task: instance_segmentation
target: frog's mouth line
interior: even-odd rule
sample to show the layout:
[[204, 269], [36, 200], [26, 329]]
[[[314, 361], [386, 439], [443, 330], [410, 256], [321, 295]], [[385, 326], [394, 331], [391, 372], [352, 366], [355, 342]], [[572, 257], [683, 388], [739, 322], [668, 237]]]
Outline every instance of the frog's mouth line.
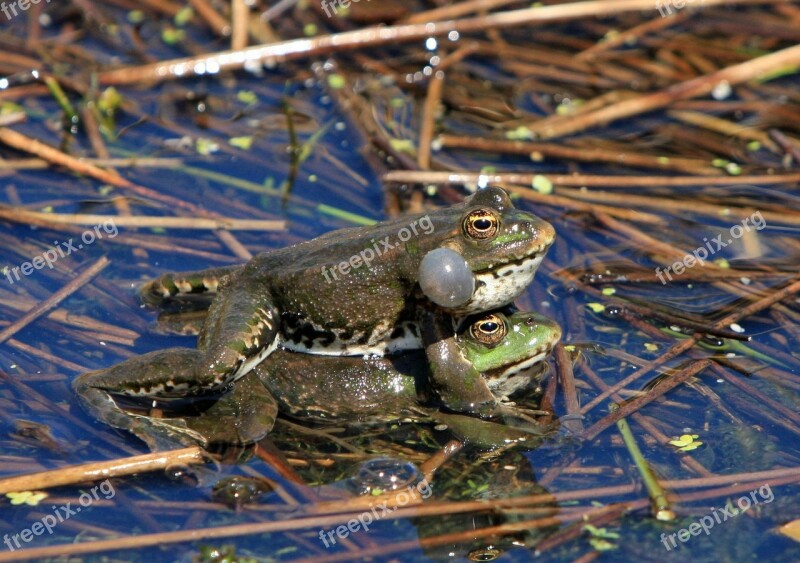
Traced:
[[531, 253], [503, 262], [501, 261], [491, 264], [484, 269], [474, 271], [473, 274], [477, 276], [483, 276], [491, 274], [495, 277], [500, 277], [499, 270], [512, 266], [520, 267], [530, 261], [541, 261], [551, 245], [545, 245], [547, 246], [540, 247]]
[[552, 348], [546, 347], [538, 350], [534, 356], [510, 366], [505, 366], [484, 372], [484, 374], [490, 385], [495, 384], [499, 385], [513, 376], [543, 361], [549, 354]]

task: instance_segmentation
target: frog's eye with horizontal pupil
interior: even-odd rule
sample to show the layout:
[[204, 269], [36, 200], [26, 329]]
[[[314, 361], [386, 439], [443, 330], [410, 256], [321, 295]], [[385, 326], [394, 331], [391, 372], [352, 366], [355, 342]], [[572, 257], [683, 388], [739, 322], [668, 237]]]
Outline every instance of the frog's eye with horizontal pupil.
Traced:
[[474, 323], [470, 328], [471, 334], [476, 341], [489, 345], [494, 345], [500, 342], [506, 336], [506, 326], [502, 319], [495, 315], [491, 315]]
[[490, 211], [483, 209], [479, 209], [468, 214], [464, 220], [463, 227], [466, 234], [475, 239], [482, 240], [492, 238], [497, 234], [499, 226], [499, 222], [496, 216]]

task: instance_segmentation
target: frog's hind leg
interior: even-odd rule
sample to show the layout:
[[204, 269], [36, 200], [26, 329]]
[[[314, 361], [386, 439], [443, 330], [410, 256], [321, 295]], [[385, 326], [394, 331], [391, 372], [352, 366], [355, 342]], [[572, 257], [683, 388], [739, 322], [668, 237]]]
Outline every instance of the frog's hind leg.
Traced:
[[[234, 265], [191, 272], [175, 273], [168, 273], [146, 283], [139, 290], [141, 300], [148, 305], [160, 308], [165, 306], [172, 301], [200, 296], [213, 297], [217, 292], [221, 280], [242, 270], [243, 265]], [[207, 299], [201, 302], [207, 307], [211, 300]]]
[[174, 381], [174, 376], [168, 374], [176, 372], [185, 361], [192, 361], [198, 353], [193, 349], [172, 349], [139, 356], [105, 370], [94, 371], [83, 374], [74, 380], [72, 385], [85, 409], [96, 418], [116, 428], [127, 430], [144, 440], [153, 451], [169, 449], [177, 444], [189, 445], [204, 444], [204, 437], [188, 428], [182, 428], [177, 420], [165, 426], [159, 419], [125, 412], [117, 403], [113, 396], [167, 396], [170, 390], [179, 391], [181, 386]]
[[74, 386], [90, 411], [103, 420], [117, 427], [130, 429], [139, 435], [135, 425], [112, 400], [111, 395], [120, 395], [132, 397], [186, 397], [225, 390], [228, 386], [248, 372], [277, 347], [279, 314], [272, 304], [271, 296], [264, 284], [242, 282], [220, 287], [220, 295], [212, 304], [198, 340], [198, 349], [175, 348], [157, 351], [133, 358], [105, 370], [84, 374], [75, 380]]
[[197, 350], [174, 349], [141, 356], [105, 370], [83, 374], [74, 381], [73, 385], [85, 409], [92, 415], [113, 427], [129, 431], [147, 443], [152, 451], [171, 449], [178, 445], [199, 445], [206, 448], [211, 444], [247, 446], [265, 437], [274, 424], [278, 408], [274, 398], [254, 374], [246, 375], [200, 414], [170, 418], [160, 418], [129, 412], [120, 407], [113, 396], [118, 395], [152, 397], [165, 397], [187, 391], [173, 378], [166, 382], [143, 381], [140, 386], [130, 385], [131, 369], [147, 366], [147, 371], [192, 364], [198, 356]]

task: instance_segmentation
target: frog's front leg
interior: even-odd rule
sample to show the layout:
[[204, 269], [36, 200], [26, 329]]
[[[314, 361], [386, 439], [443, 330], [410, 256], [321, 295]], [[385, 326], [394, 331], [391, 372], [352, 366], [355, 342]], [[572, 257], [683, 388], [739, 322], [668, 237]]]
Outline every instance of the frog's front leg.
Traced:
[[509, 424], [536, 434], [541, 434], [541, 426], [533, 419], [513, 408], [502, 404], [491, 391], [481, 373], [464, 356], [458, 345], [452, 318], [437, 311], [423, 310], [418, 315], [421, 328], [423, 341], [430, 371], [429, 377], [431, 386], [437, 393], [443, 404], [452, 411], [474, 414], [487, 418], [500, 417]]
[[158, 308], [163, 307], [173, 299], [179, 299], [183, 296], [196, 296], [201, 295], [213, 297], [217, 292], [220, 282], [225, 278], [239, 272], [243, 269], [243, 265], [236, 265], [213, 268], [198, 271], [178, 273], [168, 273], [146, 283], [139, 289], [140, 297], [144, 303]]

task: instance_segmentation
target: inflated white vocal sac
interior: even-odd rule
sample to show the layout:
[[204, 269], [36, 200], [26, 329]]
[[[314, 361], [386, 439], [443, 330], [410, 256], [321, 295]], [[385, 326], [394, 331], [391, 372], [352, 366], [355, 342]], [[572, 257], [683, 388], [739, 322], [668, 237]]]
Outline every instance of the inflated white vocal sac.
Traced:
[[419, 268], [419, 283], [424, 293], [431, 301], [443, 307], [450, 308], [461, 306], [470, 300], [475, 290], [475, 280], [473, 274], [464, 258], [455, 251], [445, 248], [439, 248], [428, 253], [423, 259]]

